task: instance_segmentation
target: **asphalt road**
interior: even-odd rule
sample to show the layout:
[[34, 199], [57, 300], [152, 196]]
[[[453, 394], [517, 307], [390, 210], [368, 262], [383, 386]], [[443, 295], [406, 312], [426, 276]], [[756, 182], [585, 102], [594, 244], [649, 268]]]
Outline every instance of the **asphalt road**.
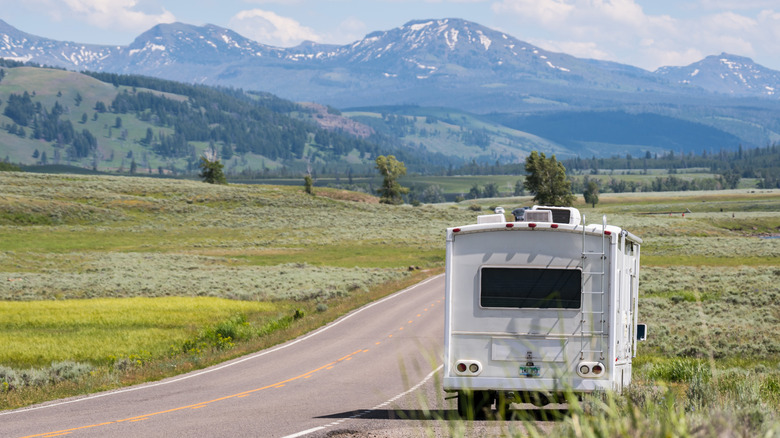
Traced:
[[0, 437], [112, 437], [117, 436], [180, 437], [405, 436], [419, 436], [437, 430], [434, 434], [448, 435], [449, 422], [432, 418], [454, 416], [454, 401], [445, 400], [437, 382], [440, 378], [443, 336], [444, 278], [438, 276], [359, 309], [312, 333], [279, 346], [200, 371], [157, 382], [89, 396], [52, 402], [23, 409], [0, 413]]

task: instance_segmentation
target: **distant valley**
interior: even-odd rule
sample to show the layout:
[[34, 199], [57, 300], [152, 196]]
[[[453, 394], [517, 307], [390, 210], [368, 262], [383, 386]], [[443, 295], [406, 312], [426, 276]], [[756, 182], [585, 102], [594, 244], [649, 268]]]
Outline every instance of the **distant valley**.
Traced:
[[[331, 109], [317, 116], [314, 110], [284, 110], [285, 116], [300, 117], [316, 125], [302, 150], [289, 154], [288, 159], [297, 158], [298, 169], [313, 161], [323, 171], [340, 166], [342, 170], [368, 163], [367, 149], [419, 158], [411, 167], [450, 166], [466, 162], [519, 162], [533, 149], [568, 157], [634, 154], [671, 150], [684, 153], [763, 146], [780, 141], [780, 74], [736, 55], [720, 54], [686, 67], [666, 67], [654, 72], [616, 63], [579, 58], [543, 50], [511, 36], [462, 19], [416, 20], [394, 29], [375, 32], [354, 43], [342, 46], [305, 43], [293, 48], [269, 47], [217, 26], [193, 26], [181, 23], [157, 25], [126, 46], [104, 46], [55, 41], [27, 34], [0, 20], [0, 57], [17, 62], [30, 62], [72, 70], [149, 76], [191, 84], [202, 84], [276, 95], [283, 99], [323, 104]], [[374, 145], [344, 150], [321, 145], [313, 139], [316, 128]], [[291, 165], [278, 157], [260, 154], [234, 166], [235, 171], [271, 169]], [[0, 153], [19, 161], [25, 154], [3, 141], [6, 131], [0, 130]], [[151, 163], [186, 168], [191, 162], [147, 159]], [[10, 81], [0, 81], [0, 98], [6, 99], [13, 88], [1, 88]], [[209, 142], [198, 139], [192, 147], [201, 151]], [[328, 113], [343, 120], [324, 124]], [[0, 126], [10, 125], [8, 118], [0, 114]], [[239, 158], [245, 155], [240, 146], [232, 144]], [[217, 138], [219, 149], [229, 142]]]

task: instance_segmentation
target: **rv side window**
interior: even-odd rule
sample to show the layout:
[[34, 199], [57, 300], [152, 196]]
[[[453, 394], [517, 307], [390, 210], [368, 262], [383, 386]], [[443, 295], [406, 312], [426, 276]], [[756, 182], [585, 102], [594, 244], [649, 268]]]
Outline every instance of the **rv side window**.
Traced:
[[581, 271], [577, 269], [544, 269], [483, 267], [481, 271], [480, 288], [480, 306], [487, 308], [524, 308], [555, 309], [578, 309], [581, 305]]

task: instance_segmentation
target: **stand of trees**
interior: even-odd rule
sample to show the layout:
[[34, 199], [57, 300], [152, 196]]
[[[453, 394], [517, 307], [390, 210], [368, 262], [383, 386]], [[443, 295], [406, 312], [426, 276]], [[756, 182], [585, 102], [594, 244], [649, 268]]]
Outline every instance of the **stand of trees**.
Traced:
[[120, 93], [110, 106], [110, 110], [117, 113], [135, 113], [138, 118], [162, 126], [172, 127], [179, 138], [167, 139], [158, 138], [160, 145], [155, 151], [165, 157], [182, 157], [188, 153], [182, 143], [192, 141], [208, 141], [222, 144], [222, 155], [226, 158], [226, 149], [239, 154], [252, 153], [276, 160], [293, 160], [303, 158], [305, 145], [311, 141], [319, 149], [318, 156], [325, 162], [338, 160], [355, 150], [363, 157], [374, 157], [391, 152], [401, 160], [420, 168], [429, 167], [433, 164], [452, 162], [447, 156], [421, 151], [404, 150], [399, 140], [387, 134], [376, 133], [365, 140], [342, 132], [325, 130], [312, 123], [294, 118], [287, 114], [306, 111], [298, 105], [267, 93], [248, 92], [238, 89], [192, 85], [141, 76], [91, 72], [87, 74], [108, 83], [187, 96], [188, 102], [175, 101], [150, 92]]
[[[758, 178], [757, 188], [780, 188], [780, 143], [758, 148], [747, 149], [740, 147], [735, 151], [721, 150], [716, 153], [703, 152], [699, 155], [693, 154], [682, 155], [671, 152], [660, 155], [647, 153], [640, 158], [630, 156], [603, 158], [573, 158], [560, 161], [570, 174], [601, 174], [615, 172], [639, 174], [648, 174], [651, 169], [661, 169], [667, 172], [669, 176], [657, 177], [650, 185], [613, 178], [604, 188], [617, 192], [641, 191], [690, 190], [713, 190], [723, 188], [735, 188], [741, 178]], [[472, 162], [463, 166], [440, 173], [450, 175], [525, 175], [525, 163], [502, 164], [497, 162], [493, 164], [484, 164]], [[674, 176], [687, 171], [717, 174], [716, 178], [690, 180]], [[574, 192], [582, 192], [585, 187], [574, 185]]]

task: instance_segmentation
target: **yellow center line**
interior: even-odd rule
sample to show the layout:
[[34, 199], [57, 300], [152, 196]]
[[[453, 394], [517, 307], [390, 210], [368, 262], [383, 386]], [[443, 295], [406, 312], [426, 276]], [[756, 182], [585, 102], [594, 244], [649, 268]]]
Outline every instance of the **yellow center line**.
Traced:
[[[351, 360], [351, 358], [359, 353], [364, 353], [370, 351], [367, 349], [359, 349], [333, 362], [327, 364], [303, 374], [272, 384], [239, 393], [221, 397], [207, 401], [151, 413], [118, 420], [89, 425], [32, 435], [29, 435], [21, 438], [34, 438], [39, 437], [46, 438], [67, 435], [75, 431], [88, 429], [103, 426], [125, 422], [132, 422], [145, 421], [151, 417], [191, 409], [198, 409], [210, 404], [233, 398], [242, 398], [256, 392], [271, 388], [282, 388], [288, 383], [292, 382], [299, 379], [308, 379], [315, 373], [319, 371], [332, 369], [339, 362]], [[387, 338], [393, 338], [392, 333]], [[375, 346], [381, 343], [376, 341]], [[398, 329], [403, 330], [404, 326]], [[427, 307], [424, 311], [428, 311]], [[409, 323], [413, 323], [410, 319]]]
[[114, 421], [90, 425], [26, 436], [21, 438], [29, 438], [42, 437], [44, 438], [65, 435], [75, 431], [124, 422], [132, 422], [145, 420], [151, 417], [174, 412], [205, 407], [206, 405], [232, 398], [237, 398], [246, 396], [252, 393], [271, 388], [279, 388], [290, 382], [304, 378], [324, 369], [331, 369], [338, 362], [350, 359], [357, 354], [363, 352], [363, 349], [359, 349], [337, 360], [298, 376], [258, 388], [243, 392], [222, 397], [207, 401], [161, 411], [127, 418]]

